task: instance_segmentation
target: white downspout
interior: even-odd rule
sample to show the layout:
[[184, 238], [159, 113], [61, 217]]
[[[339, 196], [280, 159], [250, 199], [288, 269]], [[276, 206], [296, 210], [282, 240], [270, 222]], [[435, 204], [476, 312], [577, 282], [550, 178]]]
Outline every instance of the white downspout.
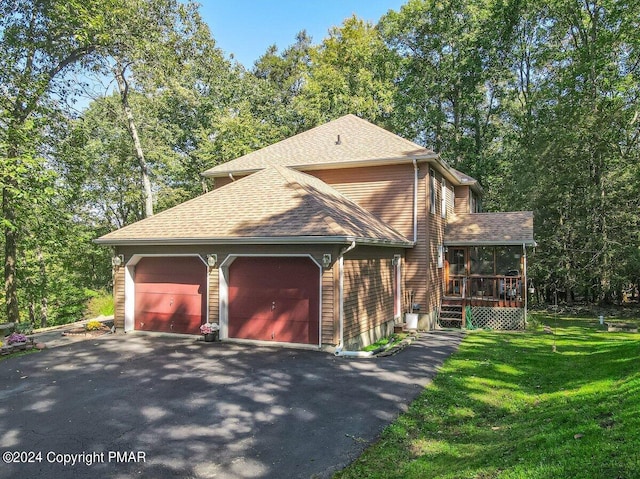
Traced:
[[339, 289], [338, 293], [339, 297], [339, 343], [335, 353], [336, 357], [342, 355], [347, 352], [341, 350], [344, 348], [344, 255], [356, 247], [356, 243], [354, 240], [349, 246], [340, 251], [338, 259], [339, 275]]
[[418, 219], [417, 215], [418, 213], [418, 174], [419, 170], [416, 159], [413, 159], [414, 173], [414, 179], [413, 202], [413, 240], [414, 244], [417, 243], [417, 239]]
[[228, 176], [232, 181], [233, 182], [237, 181], [234, 179], [236, 178], [234, 178], [232, 173], [229, 173]]
[[528, 287], [527, 280], [528, 282], [527, 273], [527, 258], [526, 245], [527, 244], [523, 243], [523, 284], [522, 286], [524, 294], [524, 314], [525, 328], [527, 323], [528, 301]]

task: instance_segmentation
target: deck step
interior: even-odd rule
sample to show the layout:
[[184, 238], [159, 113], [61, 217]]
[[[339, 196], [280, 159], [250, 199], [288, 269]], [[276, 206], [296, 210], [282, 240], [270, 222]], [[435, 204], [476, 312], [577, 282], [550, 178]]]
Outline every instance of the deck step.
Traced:
[[439, 324], [444, 327], [452, 327], [461, 328], [463, 321], [463, 308], [461, 302], [456, 300], [442, 300], [441, 307], [439, 313]]

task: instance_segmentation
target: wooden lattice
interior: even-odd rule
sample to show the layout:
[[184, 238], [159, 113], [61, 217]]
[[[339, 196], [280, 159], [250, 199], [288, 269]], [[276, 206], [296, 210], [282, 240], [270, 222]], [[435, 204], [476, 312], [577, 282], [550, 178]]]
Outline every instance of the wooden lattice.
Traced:
[[525, 324], [524, 309], [520, 308], [501, 308], [479, 307], [471, 307], [472, 325], [477, 328], [487, 328], [497, 330], [521, 330], [525, 329]]

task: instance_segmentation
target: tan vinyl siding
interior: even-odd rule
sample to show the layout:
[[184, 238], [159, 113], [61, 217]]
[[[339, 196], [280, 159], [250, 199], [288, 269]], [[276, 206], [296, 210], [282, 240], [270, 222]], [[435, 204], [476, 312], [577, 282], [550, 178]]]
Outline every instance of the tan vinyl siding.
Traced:
[[114, 325], [116, 329], [121, 331], [124, 330], [125, 304], [125, 265], [114, 268], [114, 280], [113, 293], [115, 306], [114, 313]]
[[469, 213], [470, 206], [469, 201], [470, 190], [468, 186], [455, 186], [455, 201], [454, 212], [460, 214]]
[[338, 269], [337, 262], [332, 269], [324, 270], [322, 276], [322, 306], [321, 329], [321, 343], [335, 345], [338, 343], [338, 326], [336, 321], [334, 288], [335, 282], [335, 273]]
[[397, 165], [389, 165], [372, 167], [306, 171], [304, 172], [314, 176], [327, 183], [347, 197], [372, 213], [410, 240], [413, 239], [413, 185], [414, 169], [411, 163]]
[[404, 285], [404, 293], [414, 292], [414, 302], [420, 304], [423, 312], [427, 301], [427, 269], [429, 259], [427, 245], [427, 216], [429, 209], [429, 200], [428, 196], [429, 180], [429, 167], [426, 165], [420, 165], [418, 176], [418, 189], [417, 240], [415, 247], [406, 251], [406, 259], [403, 271]]
[[392, 278], [393, 270], [391, 259], [358, 259], [344, 260], [344, 338], [345, 342], [362, 334], [393, 319], [393, 282]]
[[423, 313], [431, 313], [439, 306], [443, 287], [443, 279], [444, 267], [438, 268], [438, 246], [444, 244], [444, 231], [446, 219], [442, 217], [442, 176], [439, 172], [435, 172], [435, 187], [436, 209], [435, 214], [429, 214], [428, 223], [428, 258], [427, 301]]
[[447, 184], [447, 218], [448, 218], [453, 214], [455, 213], [455, 189], [448, 181]]
[[209, 314], [208, 318], [209, 322], [214, 323], [219, 323], [219, 268], [209, 268], [209, 280], [208, 303], [208, 308]]

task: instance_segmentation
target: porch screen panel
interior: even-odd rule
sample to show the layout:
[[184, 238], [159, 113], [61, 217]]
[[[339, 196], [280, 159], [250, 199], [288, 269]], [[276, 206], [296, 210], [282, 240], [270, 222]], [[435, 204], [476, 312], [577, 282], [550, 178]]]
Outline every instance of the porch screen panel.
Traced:
[[522, 247], [520, 246], [504, 246], [496, 249], [496, 273], [500, 275], [505, 275], [512, 271], [516, 271], [520, 274], [521, 265]]
[[475, 247], [470, 250], [471, 270], [471, 275], [494, 275], [494, 247]]

